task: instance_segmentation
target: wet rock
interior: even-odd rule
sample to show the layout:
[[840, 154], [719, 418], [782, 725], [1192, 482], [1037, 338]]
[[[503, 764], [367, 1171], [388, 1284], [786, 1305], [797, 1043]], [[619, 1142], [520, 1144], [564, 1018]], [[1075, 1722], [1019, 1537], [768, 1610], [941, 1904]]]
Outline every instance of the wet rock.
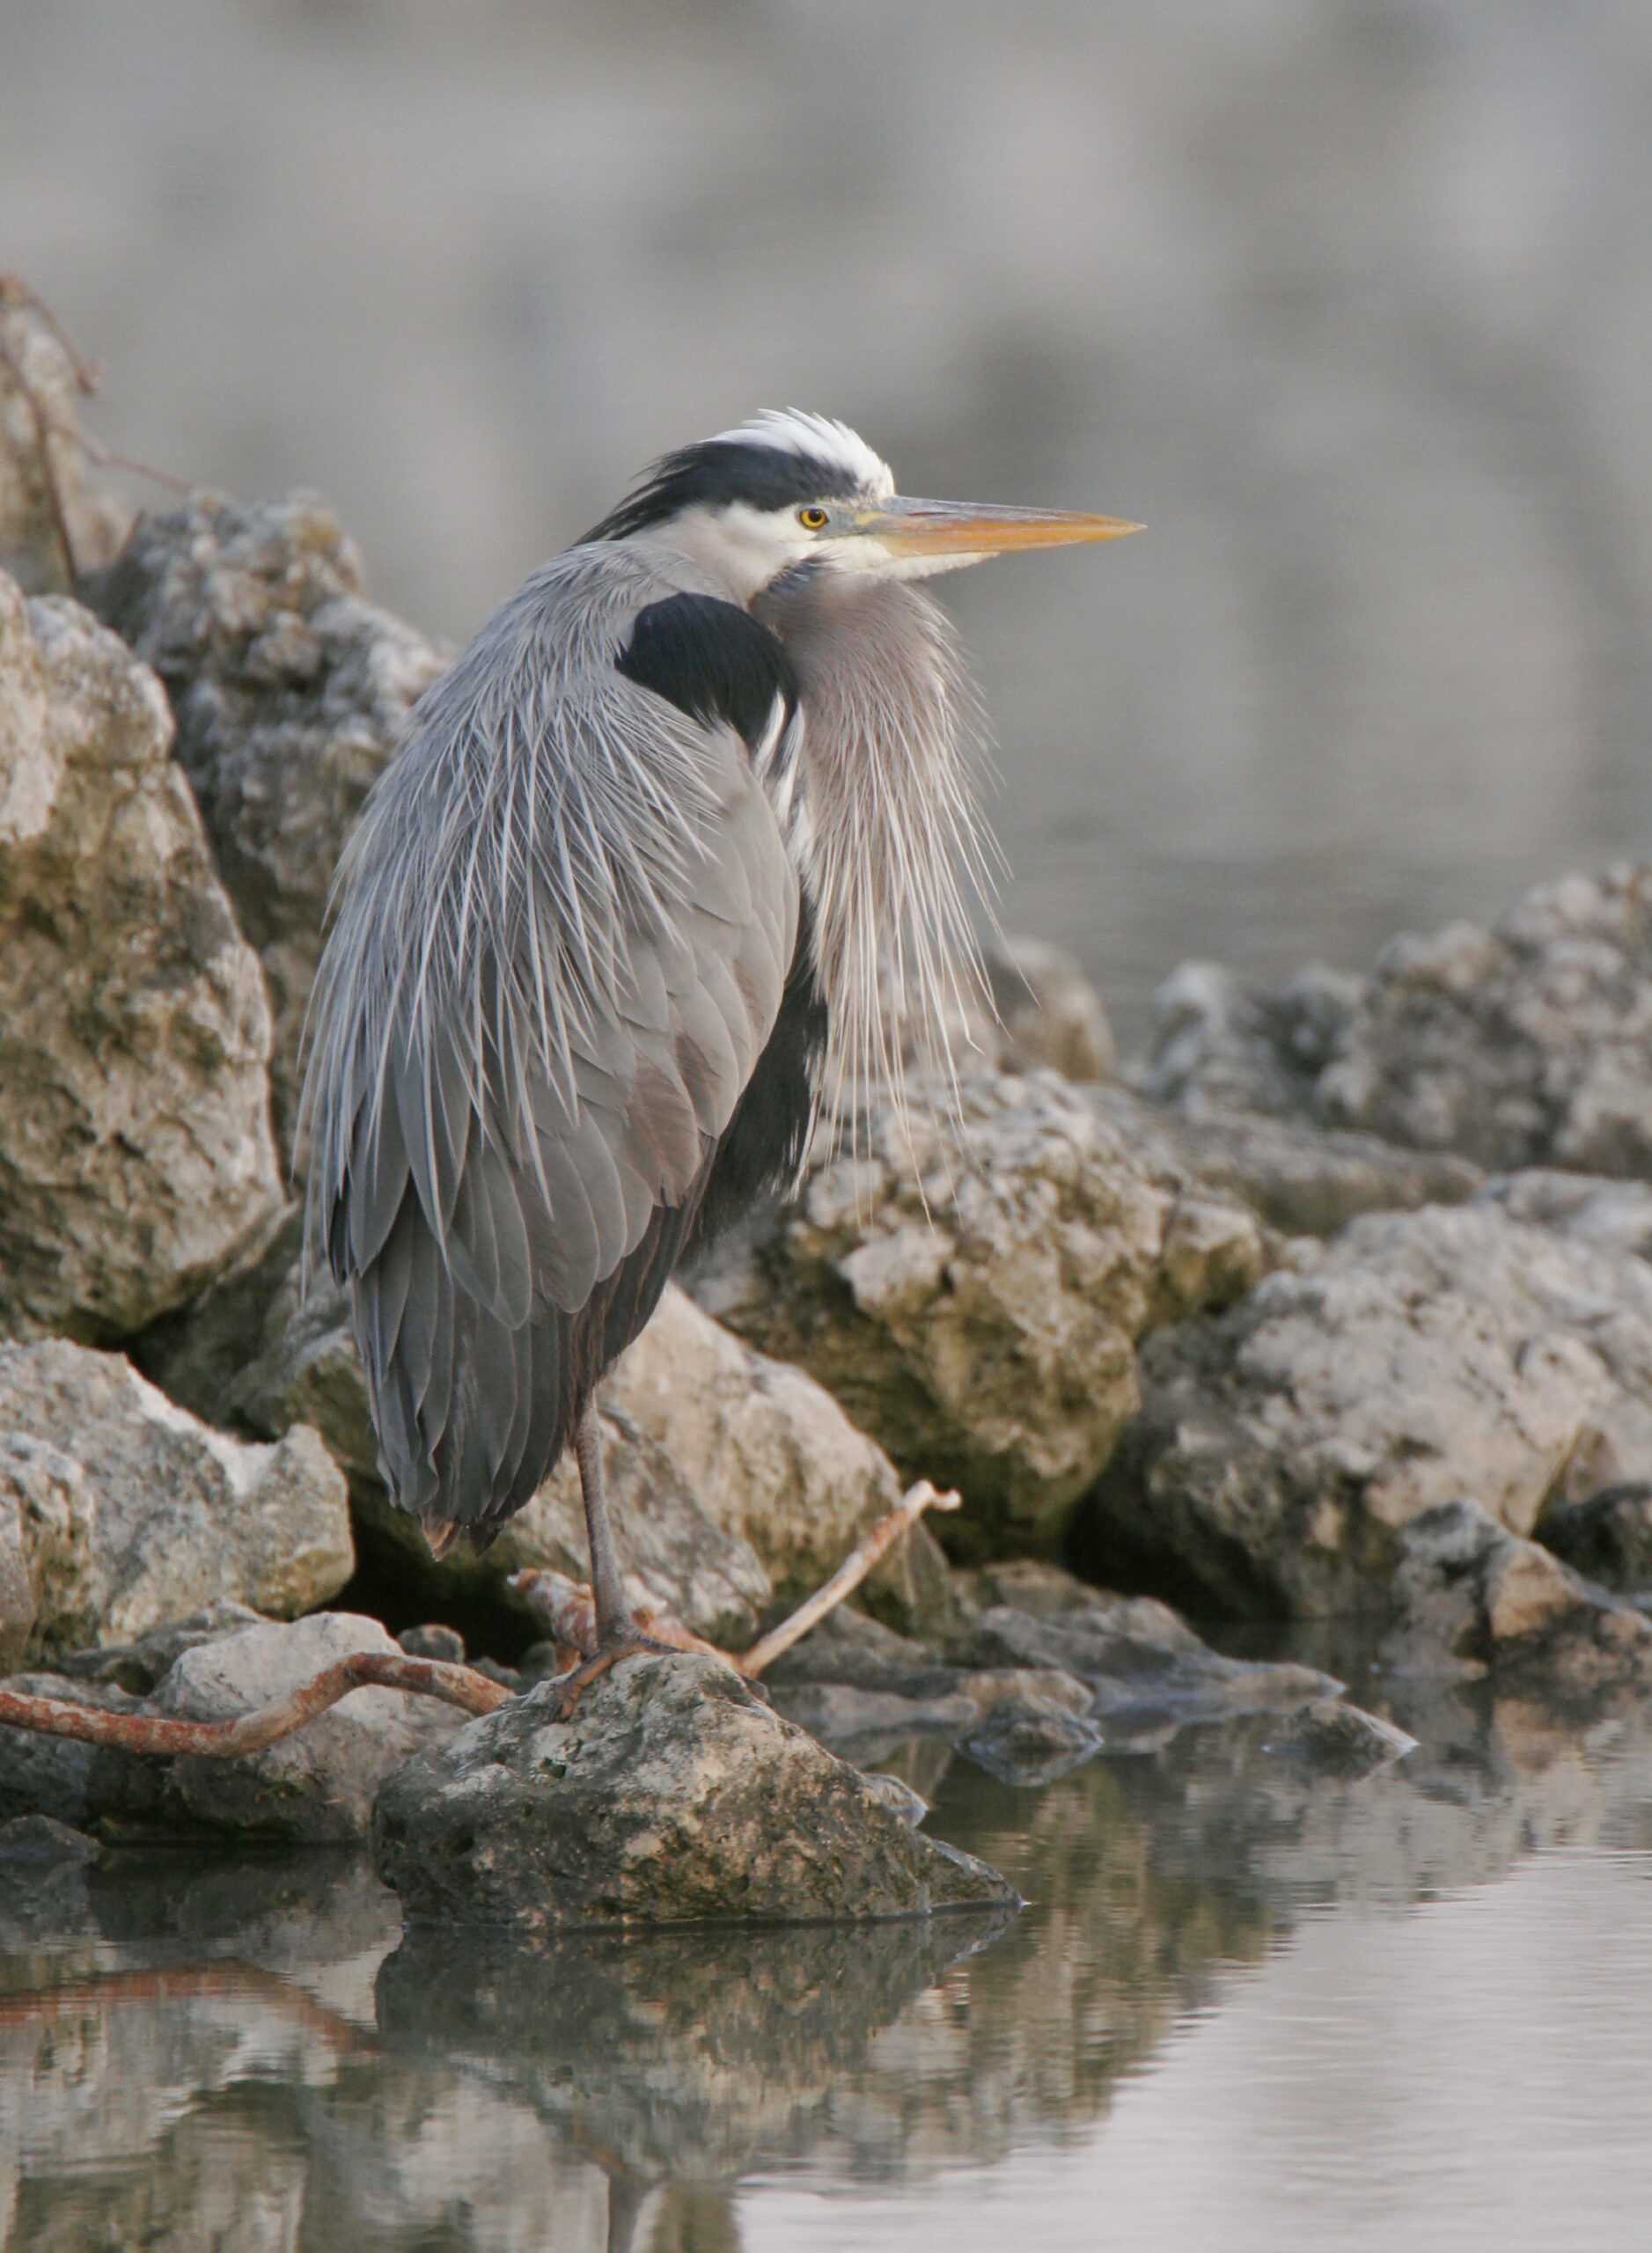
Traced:
[[960, 1741], [960, 1750], [1003, 1782], [1026, 1787], [1044, 1787], [1101, 1750], [1107, 1741], [1098, 1726], [1058, 1705], [1038, 1702], [998, 1707]]
[[1024, 935], [988, 940], [983, 952], [993, 1002], [1003, 1031], [997, 1068], [1017, 1074], [1047, 1067], [1075, 1083], [1099, 1082], [1110, 1077], [1115, 1059], [1112, 1035], [1101, 999], [1074, 958], [1054, 945]]
[[413, 1920], [544, 1932], [646, 1921], [848, 1919], [926, 1914], [942, 1907], [1000, 1904], [1011, 1897], [996, 1875], [911, 1831], [853, 1771], [778, 1716], [720, 1661], [686, 1655], [627, 1658], [588, 1690], [568, 1721], [559, 1720], [560, 1692], [549, 1683], [461, 1731], [442, 1752], [402, 1767], [382, 1787], [372, 1825], [377, 1868]]
[[1652, 1484], [1633, 1483], [1608, 1486], [1582, 1501], [1558, 1503], [1544, 1510], [1534, 1530], [1544, 1546], [1583, 1576], [1617, 1593], [1629, 1594], [1652, 1590]]
[[0, 569], [33, 595], [71, 591], [77, 574], [106, 563], [118, 549], [129, 525], [130, 513], [118, 495], [87, 478], [84, 454], [75, 436], [82, 387], [71, 354], [46, 316], [7, 277], [0, 280]]
[[0, 1824], [0, 1864], [82, 1863], [97, 1860], [104, 1850], [99, 1841], [46, 1815], [28, 1815]]
[[1052, 1073], [1019, 1079], [984, 1075], [964, 1083], [958, 1124], [936, 1114], [921, 1091], [910, 1112], [911, 1146], [893, 1110], [876, 1106], [821, 1153], [796, 1207], [690, 1283], [700, 1303], [760, 1349], [807, 1369], [887, 1450], [903, 1473], [959, 1488], [966, 1508], [946, 1521], [941, 1537], [951, 1554], [977, 1557], [1053, 1545], [1070, 1503], [1094, 1478], [1138, 1401], [1133, 1341], [1150, 1321], [1237, 1296], [1265, 1269], [1269, 1253], [1255, 1215], [1215, 1191], [1178, 1194], [1121, 1131]]
[[0, 1510], [16, 1513], [36, 1609], [30, 1647], [47, 1653], [87, 1644], [127, 1645], [153, 1628], [221, 1597], [250, 1604], [263, 1613], [286, 1617], [323, 1602], [343, 1586], [354, 1566], [344, 1480], [312, 1429], [297, 1426], [275, 1445], [249, 1445], [202, 1423], [137, 1375], [125, 1358], [55, 1340], [32, 1346], [0, 1345]]
[[[438, 1700], [379, 1687], [356, 1690], [293, 1736], [254, 1756], [233, 1760], [179, 1758], [170, 1763], [165, 1787], [167, 1807], [208, 1828], [312, 1843], [348, 1841], [365, 1837], [376, 1794], [388, 1775], [410, 1758], [446, 1743], [461, 1726], [461, 1716]], [[285, 1625], [268, 1623], [191, 1648], [181, 1655], [150, 1701], [155, 1712], [206, 1721], [233, 1718], [284, 1698], [335, 1661], [354, 1652], [395, 1653], [398, 1647], [377, 1621], [346, 1613], [327, 1611]]]
[[1416, 1749], [1419, 1741], [1380, 1717], [1340, 1699], [1319, 1699], [1285, 1716], [1269, 1734], [1267, 1750], [1315, 1775], [1355, 1780], [1372, 1774]]
[[1392, 1586], [1393, 1617], [1382, 1648], [1384, 1663], [1395, 1672], [1535, 1678], [1549, 1692], [1585, 1698], [1622, 1684], [1652, 1681], [1652, 1618], [1578, 1574], [1538, 1543], [1517, 1538], [1478, 1503], [1458, 1498], [1414, 1516], [1403, 1530]]
[[1363, 1217], [1301, 1267], [1274, 1273], [1231, 1312], [1153, 1338], [1143, 1350], [1144, 1412], [1074, 1524], [1073, 1555], [1095, 1577], [1165, 1589], [1230, 1611], [1307, 1615], [1380, 1611], [1405, 1524], [1435, 1503], [1472, 1493], [1516, 1536], [1528, 1537], [1546, 1501], [1579, 1497], [1652, 1468], [1652, 1269], [1640, 1259], [1519, 1224], [1489, 1206]]
[[128, 1334], [183, 1302], [254, 1249], [278, 1220], [283, 1200], [268, 1116], [270, 1019], [257, 959], [239, 936], [185, 780], [168, 755], [172, 721], [156, 678], [77, 605], [55, 597], [26, 604], [13, 582], [0, 576], [0, 1332], [108, 1339]]
[[362, 559], [324, 503], [305, 495], [241, 510], [212, 494], [197, 494], [176, 511], [142, 517], [117, 563], [90, 588], [96, 608], [164, 680], [178, 720], [176, 753], [193, 785], [242, 928], [261, 958], [275, 1015], [271, 1073], [276, 1124], [284, 1150], [290, 1147], [297, 1089], [299, 1035], [337, 858], [371, 784], [397, 746], [413, 701], [442, 671], [446, 658], [410, 627], [362, 599]]

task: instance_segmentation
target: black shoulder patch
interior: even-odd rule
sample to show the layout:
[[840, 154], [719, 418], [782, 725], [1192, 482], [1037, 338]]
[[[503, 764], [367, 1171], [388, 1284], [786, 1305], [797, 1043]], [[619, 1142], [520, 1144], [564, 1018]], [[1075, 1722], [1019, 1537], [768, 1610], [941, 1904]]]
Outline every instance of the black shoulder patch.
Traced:
[[789, 712], [797, 703], [798, 687], [789, 657], [778, 637], [738, 605], [713, 597], [685, 592], [649, 605], [638, 614], [630, 641], [615, 659], [622, 675], [701, 721], [723, 720], [753, 748], [767, 730], [777, 694]]

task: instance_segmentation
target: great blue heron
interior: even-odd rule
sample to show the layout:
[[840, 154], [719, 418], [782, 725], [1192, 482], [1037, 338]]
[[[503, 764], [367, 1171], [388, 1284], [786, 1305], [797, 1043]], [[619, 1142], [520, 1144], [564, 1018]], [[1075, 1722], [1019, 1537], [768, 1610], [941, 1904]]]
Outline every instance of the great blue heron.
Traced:
[[341, 863], [337, 914], [317, 980], [305, 1095], [311, 1226], [338, 1281], [349, 1284], [385, 1482], [441, 1558], [461, 1533], [484, 1550], [574, 1442], [587, 1515], [599, 1655], [635, 1644], [604, 1505], [593, 1398], [598, 1383], [647, 1321], [675, 1264], [797, 1165], [821, 1089], [900, 1061], [885, 1039], [884, 970], [938, 1023], [952, 958], [973, 953], [959, 877], [980, 851], [964, 753], [970, 706], [946, 616], [913, 582], [1007, 550], [1107, 539], [1137, 527], [1100, 517], [899, 498], [888, 466], [841, 422], [779, 411], [664, 458], [614, 511], [500, 605], [418, 707], [409, 740], [377, 784]]

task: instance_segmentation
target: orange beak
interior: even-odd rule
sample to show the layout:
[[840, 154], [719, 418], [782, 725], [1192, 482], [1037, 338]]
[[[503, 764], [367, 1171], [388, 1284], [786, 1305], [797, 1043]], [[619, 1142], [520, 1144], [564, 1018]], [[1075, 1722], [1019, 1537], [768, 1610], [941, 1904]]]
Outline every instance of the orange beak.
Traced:
[[892, 555], [971, 561], [1009, 551], [1103, 541], [1135, 532], [1145, 527], [1131, 522], [1068, 511], [960, 503], [896, 496], [885, 503], [856, 511], [855, 531], [877, 540]]

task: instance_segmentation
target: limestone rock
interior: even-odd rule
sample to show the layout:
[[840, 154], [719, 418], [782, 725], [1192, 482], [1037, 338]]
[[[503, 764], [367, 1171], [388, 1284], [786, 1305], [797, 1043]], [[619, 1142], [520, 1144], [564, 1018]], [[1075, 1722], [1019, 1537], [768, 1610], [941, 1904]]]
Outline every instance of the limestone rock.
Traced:
[[[209, 1828], [315, 1843], [350, 1841], [366, 1836], [375, 1796], [387, 1776], [407, 1760], [448, 1741], [462, 1724], [462, 1715], [437, 1699], [373, 1686], [356, 1690], [291, 1736], [252, 1757], [234, 1760], [176, 1759], [169, 1763], [165, 1791], [168, 1807]], [[183, 1651], [149, 1702], [156, 1713], [197, 1720], [226, 1720], [283, 1699], [340, 1658], [358, 1651], [395, 1655], [399, 1647], [376, 1620], [341, 1612], [322, 1612], [287, 1624], [264, 1623]]]
[[108, 562], [124, 538], [131, 516], [119, 495], [88, 479], [84, 455], [75, 437], [81, 390], [73, 357], [48, 319], [7, 277], [0, 277], [0, 568], [33, 595], [71, 591], [78, 574]]
[[1153, 1111], [1120, 1087], [1090, 1090], [1091, 1101], [1143, 1143], [1162, 1142], [1165, 1163], [1178, 1167], [1191, 1178], [1243, 1200], [1270, 1226], [1289, 1236], [1329, 1237], [1363, 1212], [1463, 1202], [1479, 1191], [1486, 1178], [1480, 1168], [1452, 1153], [1403, 1149], [1369, 1134], [1319, 1128], [1301, 1119], [1265, 1116], [1201, 1105], [1191, 1115]]
[[1107, 1080], [1113, 1068], [1115, 1046], [1102, 1001], [1075, 959], [1059, 948], [1035, 938], [1016, 936], [988, 941], [983, 951], [993, 1000], [1003, 1031], [1000, 1068], [1017, 1074], [1047, 1067], [1071, 1082], [1090, 1082]]
[[1612, 1177], [1652, 1177], [1652, 867], [1621, 866], [1597, 876], [1574, 875], [1536, 887], [1490, 929], [1460, 921], [1426, 938], [1406, 934], [1389, 943], [1367, 980], [1311, 969], [1274, 993], [1255, 987], [1210, 964], [1184, 964], [1159, 992], [1149, 1053], [1131, 1075], [1144, 1094], [1197, 1117], [1212, 1109], [1311, 1113], [1325, 1126], [1361, 1130], [1423, 1150], [1451, 1151], [1491, 1169], [1552, 1164]]
[[913, 1831], [851, 1770], [760, 1701], [732, 1670], [709, 1657], [641, 1655], [623, 1660], [585, 1692], [569, 1720], [558, 1720], [560, 1692], [550, 1683], [462, 1729], [444, 1750], [402, 1767], [381, 1788], [372, 1829], [378, 1874], [399, 1892], [408, 1920], [549, 1932], [650, 1921], [834, 1921], [921, 1914], [944, 1907], [1002, 1904], [1013, 1897], [995, 1873]]
[[54, 597], [26, 605], [11, 581], [0, 576], [0, 1330], [23, 1335], [62, 1331], [94, 1341], [126, 1336], [190, 1296], [248, 1251], [275, 1223], [283, 1203], [268, 1119], [269, 1016], [257, 959], [239, 937], [186, 781], [168, 756], [172, 722], [156, 678], [76, 604]]
[[1384, 1719], [1340, 1699], [1316, 1700], [1285, 1715], [1269, 1735], [1267, 1750], [1313, 1776], [1355, 1780], [1371, 1775], [1417, 1749], [1418, 1740]]
[[124, 1644], [220, 1596], [251, 1604], [264, 1614], [291, 1615], [327, 1600], [354, 1569], [345, 1482], [312, 1428], [297, 1425], [275, 1445], [249, 1445], [202, 1424], [140, 1377], [123, 1357], [57, 1341], [0, 1347], [0, 1503], [17, 1514], [37, 1610], [32, 1648], [48, 1652], [86, 1643]]
[[1221, 1193], [1163, 1178], [1132, 1138], [1053, 1073], [1019, 1078], [984, 1075], [963, 1083], [958, 1123], [947, 1120], [942, 1090], [917, 1090], [907, 1133], [891, 1107], [876, 1105], [820, 1153], [798, 1202], [761, 1235], [690, 1281], [700, 1302], [758, 1347], [807, 1369], [887, 1450], [904, 1474], [959, 1488], [967, 1507], [945, 1523], [942, 1538], [953, 1555], [979, 1556], [1054, 1545], [1068, 1506], [1095, 1478], [1138, 1401], [1133, 1341], [1151, 1321], [1236, 1297], [1262, 1273], [1270, 1254], [1256, 1216]]
[[1073, 1550], [1086, 1572], [1184, 1593], [1230, 1611], [1309, 1615], [1380, 1610], [1406, 1522], [1434, 1505], [1469, 1493], [1517, 1537], [1529, 1537], [1545, 1503], [1652, 1474], [1652, 1268], [1637, 1258], [1517, 1223], [1490, 1206], [1365, 1216], [1299, 1266], [1275, 1272], [1232, 1311], [1154, 1338], [1142, 1351], [1144, 1413], [1075, 1523]]
[[371, 785], [396, 747], [413, 702], [443, 669], [446, 658], [413, 628], [362, 599], [362, 559], [323, 502], [305, 495], [241, 510], [217, 495], [199, 494], [172, 513], [142, 517], [117, 563], [92, 585], [91, 598], [105, 618], [162, 677], [178, 719], [176, 753], [193, 785], [242, 928], [261, 958], [275, 1013], [272, 1075], [277, 1131], [290, 1148], [301, 1029], [337, 857]]
[[1609, 1176], [1652, 1176], [1652, 868], [1619, 867], [1597, 877], [1573, 876], [1536, 888], [1490, 931], [1459, 921], [1429, 938], [1398, 937], [1384, 950], [1358, 1009], [1315, 1092], [1316, 1109], [1328, 1123], [1363, 1127], [1418, 1147], [1452, 1148], [1489, 1166], [1512, 1167], [1546, 1163]]
[[1479, 1504], [1460, 1499], [1435, 1506], [1413, 1518], [1402, 1531], [1393, 1584], [1393, 1617], [1383, 1646], [1383, 1662], [1394, 1672], [1535, 1677], [1547, 1693], [1587, 1697], [1618, 1685], [1652, 1681], [1652, 1618], [1584, 1579], [1538, 1543], [1518, 1539]]

